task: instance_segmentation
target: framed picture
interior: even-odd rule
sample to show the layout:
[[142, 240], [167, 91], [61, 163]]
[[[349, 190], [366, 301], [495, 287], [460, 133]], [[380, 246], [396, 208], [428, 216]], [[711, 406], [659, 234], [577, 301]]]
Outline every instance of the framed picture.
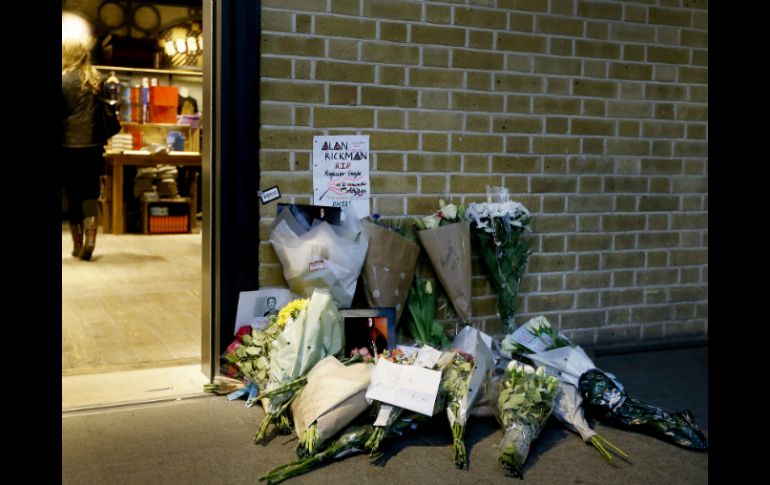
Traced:
[[345, 357], [350, 357], [352, 349], [360, 349], [365, 346], [372, 355], [379, 353], [386, 349], [393, 350], [396, 346], [396, 320], [394, 308], [374, 308], [372, 309], [345, 309], [340, 311], [344, 321], [345, 343]]
[[236, 316], [236, 321], [234, 334], [237, 334], [238, 329], [247, 325], [260, 329], [265, 328], [271, 315], [277, 315], [281, 308], [297, 297], [288, 288], [273, 287], [269, 287], [254, 291], [240, 291]]
[[338, 207], [331, 207], [312, 205], [278, 203], [277, 208], [276, 215], [280, 214], [282, 210], [290, 210], [292, 214], [300, 225], [308, 232], [312, 227], [313, 221], [317, 219], [333, 225], [341, 225], [341, 209]]

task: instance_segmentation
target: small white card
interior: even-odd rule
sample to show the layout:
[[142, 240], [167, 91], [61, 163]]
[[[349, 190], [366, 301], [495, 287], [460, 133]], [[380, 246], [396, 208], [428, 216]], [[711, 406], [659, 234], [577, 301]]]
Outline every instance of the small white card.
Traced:
[[536, 336], [529, 332], [527, 325], [522, 325], [515, 330], [511, 336], [512, 340], [517, 343], [536, 353], [540, 353], [546, 351], [548, 343], [543, 341], [540, 337]]
[[388, 404], [383, 403], [380, 407], [377, 418], [373, 424], [373, 426], [387, 426], [390, 416], [394, 409], [394, 407]]
[[366, 398], [376, 400], [429, 416], [433, 416], [433, 410], [441, 378], [441, 372], [422, 368], [417, 366], [394, 364], [384, 359], [379, 359], [372, 375], [372, 379], [366, 394]]
[[418, 353], [413, 365], [426, 368], [431, 369], [435, 366], [442, 354], [443, 353], [429, 346], [425, 346], [419, 349]]
[[258, 194], [261, 200], [262, 204], [266, 204], [281, 197], [281, 193], [277, 185], [264, 191], [258, 191]]

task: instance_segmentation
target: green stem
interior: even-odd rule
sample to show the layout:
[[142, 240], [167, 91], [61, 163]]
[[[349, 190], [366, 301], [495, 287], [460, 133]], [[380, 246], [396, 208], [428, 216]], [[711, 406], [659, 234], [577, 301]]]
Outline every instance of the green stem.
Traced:
[[591, 437], [588, 441], [600, 454], [607, 462], [608, 464], [612, 464], [611, 461], [611, 456], [602, 445], [600, 441], [595, 439], [595, 437]]
[[317, 465], [333, 457], [342, 450], [343, 444], [335, 443], [324, 451], [314, 455], [288, 464], [282, 465], [271, 470], [261, 477], [260, 480], [266, 480], [268, 485], [279, 483], [287, 479], [304, 473], [310, 470]]
[[268, 427], [275, 418], [273, 414], [268, 413], [263, 419], [260, 424], [254, 438], [254, 443], [256, 444], [263, 443]]
[[456, 422], [452, 425], [453, 439], [453, 445], [454, 459], [456, 467], [463, 469], [468, 469], [466, 449], [464, 443], [464, 427]]
[[279, 433], [284, 434], [291, 434], [291, 423], [285, 413], [287, 408], [296, 397], [297, 393], [292, 396], [286, 401], [276, 413], [268, 413], [261, 423], [255, 436], [254, 441], [255, 444], [264, 443], [265, 436], [269, 425], [274, 422], [278, 422]]
[[381, 441], [385, 434], [386, 430], [384, 427], [379, 426], [375, 426], [372, 434], [366, 442], [365, 445], [365, 449], [369, 450], [371, 455], [376, 454], [379, 448]]
[[609, 448], [612, 452], [616, 454], [626, 461], [628, 461], [628, 455], [622, 450], [600, 435], [596, 434], [597, 435], [592, 436], [591, 440], [593, 445], [593, 441], [599, 442], [601, 444], [605, 447]]

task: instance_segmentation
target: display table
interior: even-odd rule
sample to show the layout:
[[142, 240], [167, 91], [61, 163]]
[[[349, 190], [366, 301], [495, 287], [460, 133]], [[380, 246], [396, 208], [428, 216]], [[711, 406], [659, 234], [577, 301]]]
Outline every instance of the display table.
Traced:
[[199, 152], [176, 152], [151, 154], [145, 151], [108, 152], [104, 156], [107, 175], [111, 178], [112, 191], [111, 196], [111, 225], [112, 233], [117, 234], [125, 234], [125, 213], [123, 187], [123, 174], [125, 166], [150, 167], [159, 165], [194, 166], [202, 166], [202, 159]]

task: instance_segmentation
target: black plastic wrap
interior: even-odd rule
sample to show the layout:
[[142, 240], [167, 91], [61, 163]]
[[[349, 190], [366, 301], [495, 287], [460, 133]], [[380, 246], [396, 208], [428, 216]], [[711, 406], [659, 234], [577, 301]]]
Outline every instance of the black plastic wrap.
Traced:
[[628, 396], [618, 383], [598, 369], [591, 369], [580, 376], [579, 389], [584, 400], [583, 405], [588, 413], [610, 424], [641, 431], [685, 448], [703, 451], [707, 450], [707, 440], [695, 422], [691, 413], [687, 410], [676, 413], [669, 413], [657, 406]]

